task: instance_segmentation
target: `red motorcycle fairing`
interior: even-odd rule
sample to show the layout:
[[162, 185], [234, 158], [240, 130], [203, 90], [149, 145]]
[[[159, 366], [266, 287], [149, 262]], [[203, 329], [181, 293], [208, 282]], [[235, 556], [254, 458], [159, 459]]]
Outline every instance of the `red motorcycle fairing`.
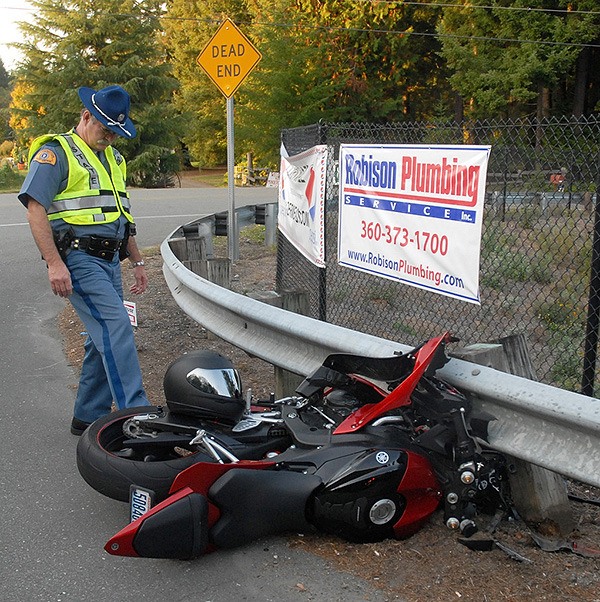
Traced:
[[442, 497], [442, 491], [429, 461], [424, 457], [415, 453], [407, 452], [408, 460], [407, 468], [398, 490], [404, 497], [406, 501], [406, 510], [393, 527], [395, 537], [399, 539], [409, 537], [418, 531], [437, 508]]
[[228, 464], [199, 463], [183, 471], [173, 484], [171, 496], [115, 535], [105, 546], [107, 552], [116, 555], [187, 559], [222, 548], [228, 548], [245, 544], [262, 537], [290, 531], [301, 532], [315, 529], [336, 534], [353, 541], [379, 541], [387, 537], [404, 537], [414, 533], [437, 507], [441, 495], [437, 481], [427, 459], [413, 452], [402, 449], [382, 449], [337, 445], [301, 453], [293, 471], [286, 463], [260, 462], [243, 462]]
[[208, 491], [213, 483], [231, 469], [243, 467], [249, 469], [266, 469], [273, 466], [272, 462], [243, 461], [233, 464], [198, 463], [181, 472], [176, 478], [171, 488], [169, 497], [151, 509], [138, 519], [130, 523], [110, 539], [103, 549], [113, 555], [137, 557], [172, 558], [186, 559], [211, 551], [207, 535], [209, 529], [216, 523], [220, 516], [220, 509], [208, 501]]
[[[151, 509], [140, 518], [130, 523], [110, 539], [103, 548], [112, 555], [135, 557], [184, 558], [203, 553], [207, 549], [208, 542], [195, 536], [194, 523], [190, 524], [190, 518], [196, 518], [200, 521], [208, 521], [208, 510], [205, 499], [190, 488], [186, 487]], [[184, 549], [188, 555], [182, 556]], [[160, 541], [160, 547], [155, 546]]]
[[415, 358], [415, 362], [412, 372], [394, 389], [382, 400], [377, 403], [367, 404], [359, 408], [334, 429], [333, 435], [352, 433], [356, 432], [379, 417], [397, 408], [410, 405], [410, 397], [419, 381], [428, 369], [440, 347], [453, 339], [448, 332], [443, 335], [432, 339], [423, 344], [417, 351]]

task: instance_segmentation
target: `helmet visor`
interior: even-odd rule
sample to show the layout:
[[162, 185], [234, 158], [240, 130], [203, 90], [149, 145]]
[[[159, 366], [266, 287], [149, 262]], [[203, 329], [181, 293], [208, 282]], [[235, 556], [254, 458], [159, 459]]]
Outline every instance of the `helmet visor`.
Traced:
[[193, 386], [200, 391], [212, 395], [217, 395], [226, 397], [239, 398], [242, 394], [241, 378], [237, 370], [228, 368], [216, 369], [217, 368], [209, 369], [197, 367], [190, 371], [186, 376], [187, 381]]

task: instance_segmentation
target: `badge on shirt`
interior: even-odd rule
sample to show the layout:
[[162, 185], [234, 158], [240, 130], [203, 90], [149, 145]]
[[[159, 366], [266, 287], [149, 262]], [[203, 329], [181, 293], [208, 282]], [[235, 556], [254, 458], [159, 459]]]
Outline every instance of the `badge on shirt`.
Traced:
[[44, 149], [37, 153], [33, 160], [40, 163], [44, 164], [48, 164], [55, 165], [57, 161], [56, 155], [53, 150], [48, 149]]

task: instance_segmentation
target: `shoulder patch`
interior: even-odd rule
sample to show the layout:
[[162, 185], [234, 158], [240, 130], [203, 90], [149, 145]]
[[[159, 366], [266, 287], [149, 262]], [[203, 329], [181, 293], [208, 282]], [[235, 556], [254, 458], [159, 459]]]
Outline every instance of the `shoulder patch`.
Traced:
[[55, 165], [57, 161], [57, 157], [54, 151], [46, 148], [39, 151], [34, 157], [33, 161], [44, 164], [48, 164]]

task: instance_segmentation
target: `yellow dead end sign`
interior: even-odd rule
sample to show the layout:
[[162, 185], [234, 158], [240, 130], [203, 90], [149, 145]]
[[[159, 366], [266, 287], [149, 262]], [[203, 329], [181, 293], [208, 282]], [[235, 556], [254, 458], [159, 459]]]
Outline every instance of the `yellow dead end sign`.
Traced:
[[230, 98], [260, 60], [262, 55], [230, 19], [226, 19], [221, 25], [197, 58], [198, 63], [226, 98]]

